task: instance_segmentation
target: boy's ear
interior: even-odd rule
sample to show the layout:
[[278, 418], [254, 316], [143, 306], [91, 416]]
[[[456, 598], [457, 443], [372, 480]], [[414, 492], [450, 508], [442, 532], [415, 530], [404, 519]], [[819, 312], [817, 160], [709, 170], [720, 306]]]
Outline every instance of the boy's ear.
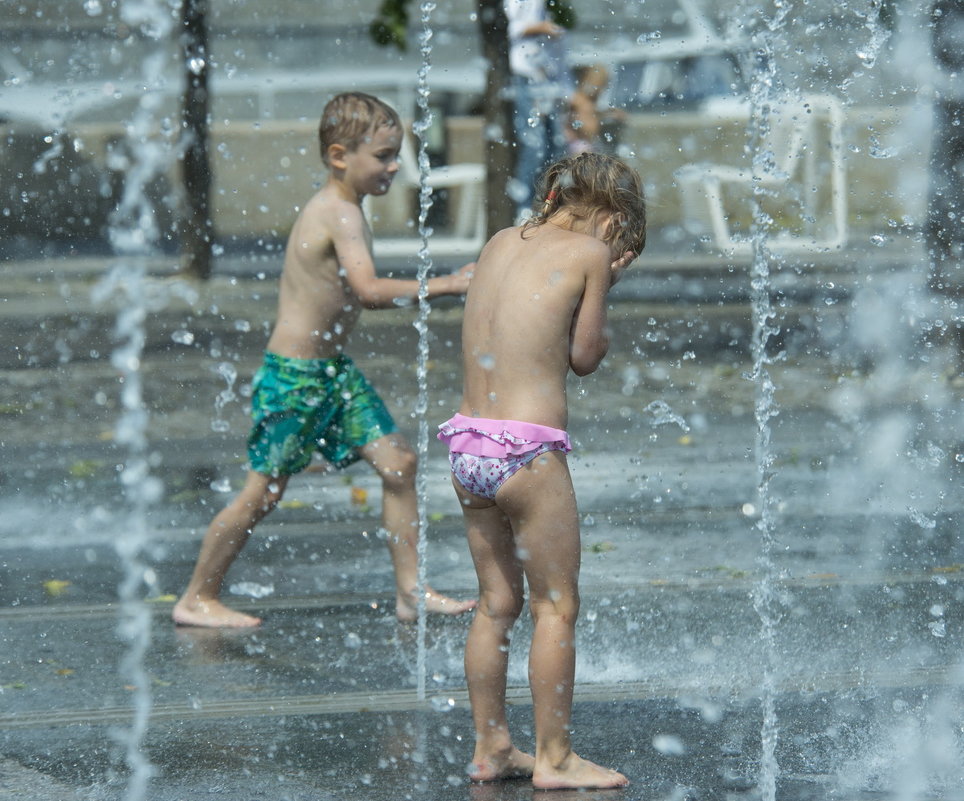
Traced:
[[345, 159], [348, 149], [342, 144], [334, 143], [329, 145], [327, 153], [329, 165], [337, 169], [344, 169], [345, 165]]

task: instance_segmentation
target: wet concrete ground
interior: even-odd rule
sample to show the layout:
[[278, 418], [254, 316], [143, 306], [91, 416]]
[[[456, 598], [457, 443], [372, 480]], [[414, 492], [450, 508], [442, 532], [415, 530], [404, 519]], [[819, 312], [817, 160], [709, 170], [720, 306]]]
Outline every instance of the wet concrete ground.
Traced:
[[[163, 496], [145, 512], [152, 640], [145, 662], [154, 706], [143, 752], [156, 770], [146, 797], [160, 801], [203, 798], [485, 801], [539, 798], [620, 799], [757, 799], [760, 767], [763, 687], [769, 679], [775, 703], [779, 799], [960, 799], [962, 795], [964, 568], [960, 385], [943, 359], [864, 359], [846, 336], [848, 302], [791, 302], [777, 317], [796, 333], [786, 338], [790, 358], [771, 367], [780, 415], [772, 420], [772, 542], [768, 552], [760, 529], [754, 384], [745, 377], [748, 308], [738, 301], [663, 302], [643, 284], [614, 305], [615, 348], [598, 375], [571, 383], [572, 468], [583, 520], [583, 576], [573, 741], [581, 754], [627, 773], [633, 784], [621, 791], [542, 794], [523, 781], [474, 787], [462, 777], [473, 748], [461, 659], [468, 619], [428, 621], [425, 658], [426, 699], [417, 698], [417, 628], [394, 622], [388, 556], [376, 536], [378, 486], [360, 465], [339, 474], [307, 473], [292, 481], [283, 506], [262, 525], [227, 579], [233, 603], [266, 618], [257, 631], [225, 632], [182, 629], [169, 624], [171, 602], [187, 580], [204, 526], [243, 477], [246, 393], [273, 311], [274, 283], [249, 275], [219, 277], [189, 302], [175, 299], [151, 315], [143, 367], [152, 473], [163, 481]], [[125, 646], [118, 635], [117, 586], [123, 577], [115, 545], [132, 522], [117, 480], [118, 371], [108, 362], [105, 326], [113, 313], [94, 311], [85, 297], [92, 277], [78, 274], [25, 282], [21, 302], [2, 324], [9, 343], [0, 398], [4, 421], [0, 546], [0, 799], [120, 799], [127, 781], [122, 749], [135, 692], [118, 668]], [[405, 432], [416, 442], [413, 312], [367, 313], [355, 339], [354, 356], [387, 397]], [[475, 593], [474, 578], [441, 446], [432, 439], [423, 460], [429, 524], [428, 576], [436, 587], [463, 597]], [[448, 418], [458, 396], [458, 306], [440, 302], [432, 316], [429, 420]], [[510, 655], [510, 712], [520, 746], [531, 747], [531, 715], [524, 667], [529, 623], [523, 618]], [[755, 602], [772, 585], [773, 640], [765, 640]]]

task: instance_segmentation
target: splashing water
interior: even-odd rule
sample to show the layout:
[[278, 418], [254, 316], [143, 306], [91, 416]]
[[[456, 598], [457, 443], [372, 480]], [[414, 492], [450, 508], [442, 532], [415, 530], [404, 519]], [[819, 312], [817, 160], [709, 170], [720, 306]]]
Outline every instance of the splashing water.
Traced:
[[143, 401], [141, 363], [146, 338], [145, 321], [149, 312], [166, 304], [166, 292], [155, 292], [146, 284], [146, 258], [159, 235], [145, 187], [168, 166], [165, 150], [150, 140], [161, 103], [160, 89], [167, 55], [162, 44], [173, 29], [173, 19], [166, 4], [157, 0], [140, 4], [125, 4], [121, 13], [126, 23], [143, 31], [148, 41], [156, 42], [156, 52], [148, 52], [143, 60], [144, 92], [127, 131], [132, 155], [123, 194], [111, 220], [110, 235], [119, 259], [93, 293], [95, 303], [104, 304], [111, 296], [121, 296], [115, 330], [120, 343], [110, 359], [122, 376], [121, 415], [115, 428], [115, 440], [128, 450], [120, 477], [129, 509], [115, 545], [125, 574], [118, 588], [119, 604], [118, 635], [129, 644], [118, 669], [121, 675], [132, 688], [133, 718], [129, 727], [112, 733], [125, 748], [125, 759], [130, 772], [125, 797], [129, 801], [144, 800], [153, 768], [142, 749], [152, 705], [149, 677], [143, 663], [151, 641], [151, 613], [142, 596], [145, 586], [150, 590], [157, 582], [153, 571], [141, 558], [148, 542], [147, 509], [162, 496], [161, 482], [149, 474], [147, 439], [147, 412]]
[[238, 398], [234, 388], [237, 378], [237, 370], [232, 362], [223, 362], [218, 365], [217, 372], [226, 381], [226, 387], [220, 391], [214, 402], [215, 410], [214, 418], [211, 423], [212, 430], [216, 432], [227, 432], [230, 428], [230, 423], [222, 417], [226, 405]]
[[[855, 12], [865, 20], [865, 27], [870, 34], [869, 39], [864, 45], [858, 47], [856, 55], [863, 67], [870, 70], [875, 66], [880, 52], [889, 38], [889, 32], [881, 23], [880, 17], [883, 4], [883, 0], [869, 0], [866, 14], [859, 11]], [[862, 71], [854, 71], [840, 86], [841, 93], [845, 94], [852, 82], [862, 75]]]
[[775, 314], [770, 299], [770, 254], [767, 243], [774, 221], [762, 209], [762, 178], [775, 168], [766, 147], [770, 131], [770, 109], [779, 98], [774, 53], [790, 6], [779, 4], [771, 17], [762, 16], [763, 30], [757, 34], [756, 49], [763, 57], [755, 62], [750, 81], [750, 133], [754, 187], [752, 200], [753, 220], [751, 231], [752, 252], [751, 295], [753, 330], [751, 342], [752, 368], [749, 377], [754, 386], [755, 456], [757, 475], [757, 507], [759, 514], [756, 524], [760, 545], [758, 560], [762, 575], [753, 593], [753, 606], [760, 620], [763, 669], [761, 688], [762, 725], [761, 730], [761, 753], [758, 786], [763, 801], [774, 801], [779, 768], [776, 753], [779, 729], [775, 706], [777, 657], [775, 633], [779, 617], [779, 603], [774, 588], [777, 572], [773, 557], [774, 544], [775, 504], [770, 492], [770, 485], [775, 473], [770, 421], [777, 413], [774, 404], [774, 385], [767, 367], [772, 361], [768, 353], [768, 343], [780, 330], [771, 324]]
[[685, 432], [690, 432], [690, 427], [683, 417], [676, 413], [672, 409], [665, 401], [657, 400], [648, 404], [644, 411], [653, 415], [653, 427], [671, 424], [677, 426]]
[[418, 73], [417, 100], [420, 116], [413, 126], [413, 131], [419, 139], [418, 161], [420, 180], [418, 230], [421, 238], [418, 273], [419, 288], [418, 299], [418, 314], [415, 326], [418, 332], [417, 363], [418, 394], [415, 411], [419, 422], [417, 445], [418, 462], [416, 480], [416, 489], [418, 501], [418, 547], [417, 618], [418, 634], [416, 675], [418, 700], [425, 700], [426, 616], [425, 600], [427, 537], [427, 484], [426, 469], [428, 446], [428, 402], [427, 369], [429, 350], [427, 321], [431, 308], [428, 299], [427, 279], [432, 263], [428, 241], [432, 232], [427, 226], [427, 218], [432, 205], [432, 188], [428, 185], [429, 163], [425, 133], [432, 124], [433, 116], [429, 104], [428, 74], [431, 67], [432, 41], [431, 14], [435, 7], [435, 2], [423, 2], [420, 7], [422, 30], [419, 38], [422, 63]]

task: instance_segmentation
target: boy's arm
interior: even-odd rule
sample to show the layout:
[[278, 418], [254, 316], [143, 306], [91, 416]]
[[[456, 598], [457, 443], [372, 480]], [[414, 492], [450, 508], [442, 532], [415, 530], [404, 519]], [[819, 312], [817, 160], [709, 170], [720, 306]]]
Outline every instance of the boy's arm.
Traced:
[[[419, 289], [419, 282], [415, 280], [384, 278], [376, 275], [374, 264], [366, 235], [367, 226], [360, 208], [352, 205], [346, 209], [341, 210], [333, 227], [333, 240], [339, 264], [352, 291], [366, 308], [375, 309], [391, 308], [397, 306], [399, 300], [417, 300]], [[428, 297], [464, 294], [467, 290], [474, 263], [464, 266], [455, 273], [432, 277], [427, 282]]]

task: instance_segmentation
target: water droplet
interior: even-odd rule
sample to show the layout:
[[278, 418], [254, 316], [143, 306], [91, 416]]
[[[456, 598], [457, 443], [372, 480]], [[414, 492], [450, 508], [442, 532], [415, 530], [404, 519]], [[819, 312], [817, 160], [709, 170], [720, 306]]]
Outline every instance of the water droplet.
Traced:
[[653, 746], [659, 753], [670, 756], [676, 756], [684, 754], [686, 750], [682, 741], [675, 735], [660, 734], [653, 737]]
[[445, 712], [449, 711], [455, 707], [455, 702], [454, 698], [441, 696], [436, 696], [431, 699], [431, 707], [437, 712]]
[[223, 378], [230, 383], [233, 383], [237, 377], [237, 371], [234, 365], [229, 362], [223, 362], [219, 364], [217, 369], [219, 374]]
[[242, 595], [257, 599], [269, 596], [273, 594], [275, 590], [273, 584], [266, 585], [262, 585], [255, 582], [243, 581], [230, 585], [229, 592], [233, 595]]
[[170, 338], [176, 343], [185, 345], [189, 345], [193, 344], [195, 338], [192, 332], [185, 330], [180, 330], [172, 333]]
[[893, 158], [896, 154], [896, 150], [892, 148], [885, 148], [876, 143], [872, 143], [868, 149], [868, 153], [872, 158], [879, 159], [888, 159]]

